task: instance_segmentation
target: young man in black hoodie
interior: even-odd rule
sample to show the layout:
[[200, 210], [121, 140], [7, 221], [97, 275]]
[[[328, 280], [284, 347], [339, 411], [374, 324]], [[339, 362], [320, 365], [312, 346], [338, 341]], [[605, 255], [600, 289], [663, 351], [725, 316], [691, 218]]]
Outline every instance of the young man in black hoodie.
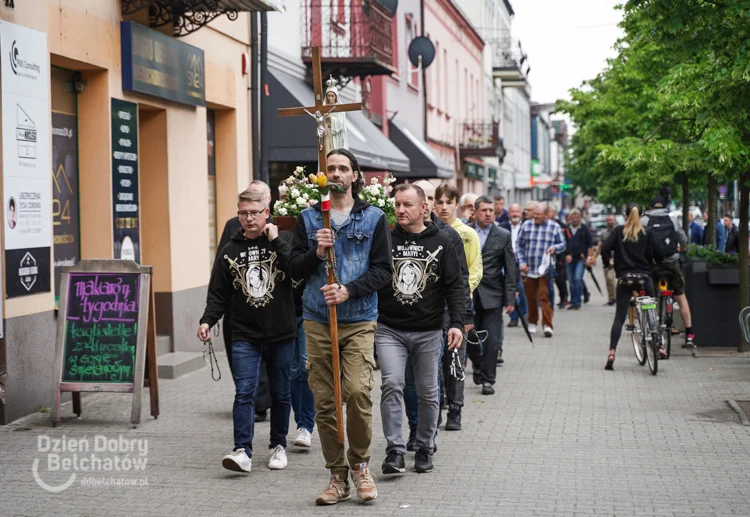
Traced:
[[268, 464], [269, 469], [283, 469], [287, 467], [286, 442], [291, 408], [290, 389], [290, 369], [297, 330], [291, 279], [289, 272], [289, 245], [278, 236], [278, 227], [266, 223], [269, 210], [262, 194], [246, 190], [238, 197], [238, 213], [242, 228], [220, 252], [220, 258], [215, 264], [210, 282], [206, 308], [198, 330], [198, 338], [206, 342], [210, 336], [210, 329], [232, 306], [232, 349], [233, 373], [236, 389], [233, 411], [234, 431], [234, 451], [222, 459], [222, 465], [227, 469], [240, 472], [251, 472], [252, 445], [255, 419], [255, 400], [261, 360], [267, 363], [271, 396], [271, 428], [270, 447], [273, 451]]
[[442, 344], [443, 310], [447, 303], [451, 321], [447, 339], [449, 351], [461, 346], [463, 338], [462, 330], [466, 309], [462, 274], [457, 255], [450, 238], [430, 222], [424, 222], [424, 212], [428, 209], [424, 192], [418, 185], [404, 184], [395, 189], [395, 207], [398, 224], [391, 233], [393, 264], [393, 281], [378, 292], [378, 326], [375, 337], [382, 377], [381, 414], [383, 429], [387, 441], [386, 458], [382, 465], [383, 474], [403, 473], [405, 469], [404, 455], [407, 449], [402, 436], [403, 396], [407, 356], [412, 360], [419, 399], [419, 417], [415, 447], [415, 470], [421, 473], [433, 471], [432, 456], [439, 409], [438, 390], [438, 365]]

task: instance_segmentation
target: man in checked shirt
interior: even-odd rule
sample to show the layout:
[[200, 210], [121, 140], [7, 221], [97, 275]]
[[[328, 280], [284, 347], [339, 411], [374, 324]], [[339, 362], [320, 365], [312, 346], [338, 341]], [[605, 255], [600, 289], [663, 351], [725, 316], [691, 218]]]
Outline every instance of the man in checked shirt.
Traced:
[[538, 306], [542, 307], [542, 324], [545, 337], [553, 337], [553, 313], [548, 288], [548, 273], [550, 267], [554, 267], [555, 255], [565, 250], [566, 244], [559, 226], [553, 221], [547, 220], [546, 213], [547, 207], [545, 203], [540, 203], [533, 207], [532, 218], [525, 221], [522, 226], [518, 236], [516, 253], [528, 302], [528, 315], [529, 331], [534, 334], [539, 319]]

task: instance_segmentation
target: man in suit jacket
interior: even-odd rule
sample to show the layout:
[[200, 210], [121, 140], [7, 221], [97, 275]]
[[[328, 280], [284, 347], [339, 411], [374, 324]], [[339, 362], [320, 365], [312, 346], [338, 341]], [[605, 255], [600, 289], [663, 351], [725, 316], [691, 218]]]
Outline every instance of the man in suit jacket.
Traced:
[[481, 358], [476, 347], [470, 347], [469, 355], [473, 365], [475, 383], [482, 383], [482, 395], [491, 395], [495, 393], [494, 386], [496, 379], [498, 351], [502, 349], [503, 335], [503, 309], [509, 314], [514, 311], [516, 286], [516, 263], [509, 232], [495, 224], [495, 213], [493, 200], [486, 196], [480, 196], [475, 203], [476, 222], [474, 227], [479, 237], [482, 250], [482, 258], [484, 274], [482, 280], [474, 293], [475, 327], [478, 331], [487, 331], [488, 335], [483, 347]]

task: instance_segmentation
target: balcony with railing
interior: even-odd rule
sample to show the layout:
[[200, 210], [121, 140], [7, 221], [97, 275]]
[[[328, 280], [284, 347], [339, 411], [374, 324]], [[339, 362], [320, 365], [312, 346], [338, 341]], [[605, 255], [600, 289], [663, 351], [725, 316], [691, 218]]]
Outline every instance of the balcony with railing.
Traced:
[[495, 78], [502, 80], [503, 86], [508, 87], [523, 87], [527, 86], [527, 80], [530, 70], [530, 66], [527, 55], [523, 50], [520, 41], [511, 38], [509, 34], [507, 34], [489, 41], [493, 52], [493, 74]]
[[499, 122], [469, 122], [459, 123], [459, 152], [462, 159], [468, 157], [499, 157], [504, 154], [499, 133]]
[[349, 77], [373, 75], [389, 75], [397, 72], [393, 59], [392, 14], [386, 7], [374, 0], [302, 0], [302, 26], [303, 34], [302, 59], [309, 66], [311, 62], [311, 46], [319, 46], [321, 50], [321, 63], [324, 77], [330, 74], [340, 77]]

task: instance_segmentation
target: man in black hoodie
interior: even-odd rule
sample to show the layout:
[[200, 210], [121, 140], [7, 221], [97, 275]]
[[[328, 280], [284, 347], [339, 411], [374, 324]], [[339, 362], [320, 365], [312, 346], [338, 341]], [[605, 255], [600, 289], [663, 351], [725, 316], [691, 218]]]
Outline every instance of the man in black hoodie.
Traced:
[[[264, 421], [271, 403], [266, 368], [266, 364], [261, 364], [259, 385], [256, 394], [256, 422]], [[214, 261], [214, 268], [219, 261], [220, 252], [242, 228], [239, 218], [235, 216], [227, 221], [221, 236]], [[232, 334], [231, 317], [232, 309], [231, 304], [226, 309], [222, 325], [222, 331], [227, 358], [231, 372], [233, 368], [232, 359]], [[263, 197], [265, 203], [270, 207], [272, 198], [270, 188], [266, 183], [260, 180], [252, 180], [246, 189], [260, 193]]]
[[462, 273], [456, 252], [448, 236], [440, 232], [434, 224], [424, 221], [424, 212], [428, 209], [424, 192], [419, 186], [404, 183], [395, 189], [395, 207], [398, 224], [391, 233], [393, 264], [393, 281], [378, 292], [378, 326], [375, 336], [382, 376], [381, 415], [384, 433], [387, 441], [386, 458], [382, 465], [383, 474], [403, 473], [405, 469], [404, 457], [406, 446], [402, 437], [403, 395], [407, 356], [412, 360], [419, 399], [419, 418], [415, 448], [415, 471], [423, 473], [433, 471], [432, 456], [439, 409], [438, 392], [438, 362], [442, 346], [443, 311], [447, 303], [451, 321], [447, 339], [449, 351], [461, 346], [463, 325], [466, 311]]
[[271, 432], [270, 447], [273, 451], [268, 464], [270, 469], [283, 469], [287, 467], [286, 444], [291, 405], [290, 392], [290, 370], [295, 337], [297, 332], [291, 278], [289, 274], [289, 245], [279, 237], [276, 225], [265, 223], [270, 211], [262, 194], [248, 190], [238, 196], [238, 213], [242, 228], [219, 253], [220, 257], [212, 272], [206, 308], [198, 330], [198, 338], [206, 342], [210, 336], [210, 328], [224, 316], [228, 307], [232, 307], [233, 374], [236, 390], [233, 410], [234, 432], [234, 451], [222, 459], [222, 464], [226, 469], [250, 473], [255, 419], [255, 398], [261, 359], [268, 365], [271, 397]]

